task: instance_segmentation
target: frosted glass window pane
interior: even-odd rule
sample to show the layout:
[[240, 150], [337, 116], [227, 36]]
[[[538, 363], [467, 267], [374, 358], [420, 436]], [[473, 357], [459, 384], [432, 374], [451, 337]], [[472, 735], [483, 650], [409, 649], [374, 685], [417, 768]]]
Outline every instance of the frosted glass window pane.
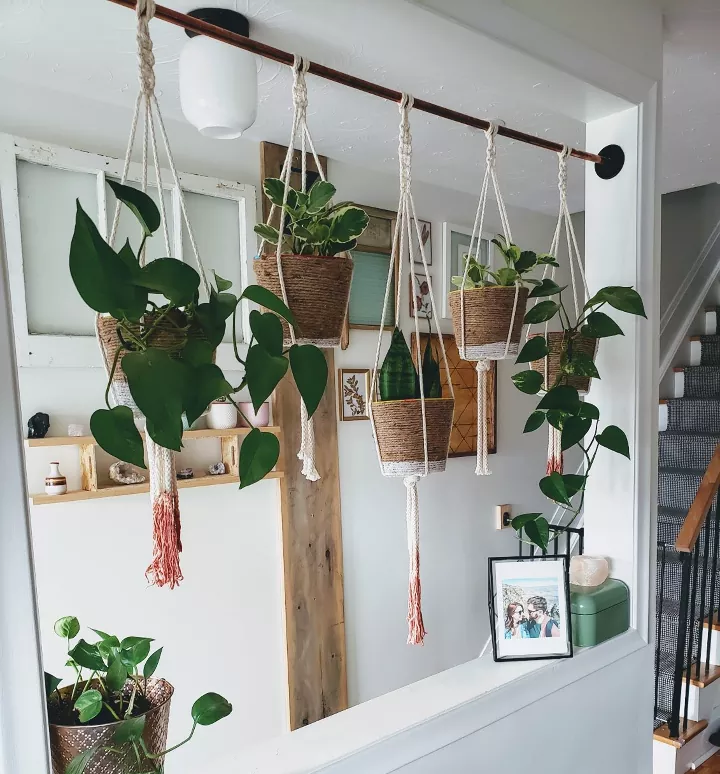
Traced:
[[[200, 255], [211, 282], [213, 278], [212, 270], [222, 277], [232, 282], [231, 292], [238, 296], [242, 292], [241, 277], [241, 250], [239, 226], [239, 203], [235, 200], [220, 198], [197, 193], [185, 192], [186, 207]], [[195, 260], [187, 230], [183, 221], [183, 246], [184, 260], [195, 268]], [[231, 318], [228, 323], [224, 341], [232, 341]], [[238, 320], [237, 333], [238, 341], [241, 340], [241, 328]]]
[[94, 314], [83, 302], [74, 287], [69, 270], [69, 251], [74, 228], [77, 198], [90, 217], [97, 221], [97, 197], [96, 178], [94, 174], [63, 170], [20, 160], [17, 165], [21, 232], [28, 325], [31, 334], [47, 334], [93, 335], [94, 330]]
[[[142, 229], [136, 217], [124, 204], [120, 211], [120, 218], [116, 237], [114, 245], [116, 250], [120, 249], [128, 238], [136, 255], [142, 238]], [[169, 257], [165, 244], [162, 226], [148, 239], [146, 245], [146, 262], [163, 257]], [[170, 245], [172, 251], [174, 230], [173, 223], [172, 192], [168, 190], [163, 190], [163, 198], [168, 227]], [[117, 201], [110, 187], [106, 186], [108, 230], [109, 236], [112, 225]], [[149, 184], [147, 193], [159, 207], [158, 188]], [[128, 181], [127, 185], [140, 190], [142, 185]]]
[[[358, 325], [379, 326], [382, 315], [383, 303], [391, 259], [391, 255], [353, 251], [354, 268], [351, 286], [349, 305], [349, 324]], [[384, 319], [384, 325], [394, 325], [394, 306], [395, 290], [393, 281], [388, 304]]]

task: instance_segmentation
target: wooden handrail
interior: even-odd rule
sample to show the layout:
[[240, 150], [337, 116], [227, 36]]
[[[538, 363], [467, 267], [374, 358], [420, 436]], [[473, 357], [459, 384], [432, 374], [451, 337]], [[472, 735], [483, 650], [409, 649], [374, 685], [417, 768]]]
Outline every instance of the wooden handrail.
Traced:
[[718, 444], [703, 477], [697, 493], [678, 534], [675, 544], [676, 551], [690, 553], [694, 548], [714, 499], [720, 487], [720, 444]]

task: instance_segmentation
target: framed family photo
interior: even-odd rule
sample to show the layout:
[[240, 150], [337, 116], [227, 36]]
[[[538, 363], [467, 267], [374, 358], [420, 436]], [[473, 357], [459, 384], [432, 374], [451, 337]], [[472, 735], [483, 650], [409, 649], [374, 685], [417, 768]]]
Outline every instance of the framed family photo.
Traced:
[[567, 556], [540, 556], [532, 557], [489, 558], [489, 604], [494, 661], [512, 661], [568, 658], [573, 656]]

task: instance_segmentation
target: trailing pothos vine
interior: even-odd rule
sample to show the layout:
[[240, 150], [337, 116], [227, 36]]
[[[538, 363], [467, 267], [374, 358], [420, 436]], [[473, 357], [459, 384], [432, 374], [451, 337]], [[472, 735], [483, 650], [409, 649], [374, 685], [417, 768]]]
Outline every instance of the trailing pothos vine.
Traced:
[[[118, 252], [107, 243], [78, 201], [75, 227], [69, 257], [71, 277], [82, 299], [93, 311], [113, 317], [118, 344], [110, 368], [105, 397], [107, 408], [94, 411], [89, 424], [97, 442], [108, 453], [128, 463], [145, 468], [143, 443], [130, 407], [110, 404], [110, 391], [117, 371], [121, 366], [133, 401], [146, 419], [146, 431], [158, 445], [179, 452], [182, 446], [183, 418], [190, 427], [214, 400], [225, 398], [244, 416], [233, 395], [247, 387], [256, 412], [267, 399], [290, 368], [309, 415], [313, 416], [326, 388], [328, 369], [323, 353], [313, 345], [296, 345], [284, 349], [281, 317], [295, 328], [296, 320], [285, 304], [269, 290], [256, 285], [247, 286], [239, 297], [230, 292], [231, 283], [214, 273], [214, 287], [210, 287], [208, 300], [200, 300], [200, 274], [187, 264], [171, 258], [160, 258], [143, 265], [141, 259], [148, 241], [161, 225], [161, 214], [151, 197], [133, 188], [109, 181], [117, 199], [130, 209], [140, 224], [142, 235], [137, 251], [127, 241]], [[253, 428], [243, 441], [238, 462], [241, 489], [262, 479], [277, 463], [280, 445], [276, 436]], [[244, 373], [240, 385], [232, 385], [214, 362], [215, 351], [224, 338], [228, 320], [231, 325], [234, 356]], [[251, 310], [249, 320], [252, 335], [244, 359], [240, 354], [236, 334], [237, 310], [243, 298], [270, 311]], [[159, 305], [150, 294], [158, 294], [165, 298]]]
[[[555, 471], [540, 480], [539, 485], [541, 492], [569, 515], [569, 520], [563, 520], [563, 526], [570, 526], [582, 511], [588, 478], [601, 446], [630, 459], [628, 440], [623, 430], [613, 424], [601, 428], [599, 408], [587, 400], [581, 400], [578, 390], [568, 382], [570, 377], [600, 377], [593, 358], [575, 345], [580, 338], [602, 339], [624, 334], [614, 319], [601, 310], [607, 306], [632, 315], [646, 317], [643, 302], [638, 293], [630, 287], [612, 286], [604, 287], [588, 300], [574, 325], [562, 300], [562, 292], [566, 289], [546, 278], [530, 294], [531, 298], [544, 298], [525, 314], [525, 324], [545, 323], [557, 318], [563, 332], [559, 371], [552, 385], [543, 385], [544, 375], [536, 370], [525, 370], [512, 377], [516, 387], [525, 393], [534, 395], [546, 390], [536, 408], [527, 419], [524, 430], [525, 434], [537, 430], [546, 422], [561, 432], [561, 447], [563, 451], [577, 447], [584, 457], [584, 473], [562, 474]], [[512, 525], [521, 539], [525, 539], [546, 552], [550, 538], [550, 523], [542, 513], [525, 513], [513, 518]], [[538, 335], [530, 338], [517, 356], [516, 363], [528, 363], [545, 358], [550, 353], [546, 336]]]

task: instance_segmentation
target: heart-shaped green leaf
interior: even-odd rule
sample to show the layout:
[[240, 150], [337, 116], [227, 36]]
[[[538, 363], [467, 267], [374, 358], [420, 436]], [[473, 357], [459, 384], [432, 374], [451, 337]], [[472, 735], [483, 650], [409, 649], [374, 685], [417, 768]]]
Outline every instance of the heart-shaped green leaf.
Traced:
[[602, 312], [592, 312], [586, 317], [586, 322], [581, 329], [581, 335], [592, 338], [598, 338], [609, 337], [617, 335], [624, 335], [623, 331], [615, 320], [608, 315]]
[[54, 626], [54, 630], [57, 635], [65, 639], [74, 639], [79, 634], [80, 626], [78, 619], [74, 616], [66, 616], [57, 620]]
[[276, 436], [267, 432], [262, 432], [257, 428], [253, 428], [245, 438], [241, 446], [239, 456], [239, 466], [240, 490], [263, 479], [273, 468], [277, 463], [279, 457], [280, 447], [279, 442]]
[[316, 410], [323, 396], [327, 384], [328, 374], [327, 360], [321, 350], [312, 345], [295, 345], [290, 348], [289, 355], [290, 364], [295, 382], [307, 409], [308, 417], [312, 417]]
[[574, 414], [579, 408], [580, 401], [577, 389], [568, 385], [560, 385], [549, 390], [539, 403], [536, 409], [555, 409]]
[[232, 711], [232, 706], [225, 698], [218, 694], [214, 693], [207, 693], [198, 699], [192, 706], [191, 713], [193, 720], [198, 724], [204, 726], [209, 726], [229, 715]]
[[92, 415], [90, 421], [91, 432], [98, 444], [109, 454], [123, 461], [145, 469], [144, 452], [142, 438], [135, 424], [132, 410], [125, 406], [116, 406], [111, 409], [98, 409]]
[[547, 300], [538, 303], [526, 312], [524, 320], [525, 324], [534, 324], [543, 322], [549, 320], [557, 314], [560, 308], [559, 304], [551, 300]]
[[58, 678], [47, 672], [44, 672], [44, 678], [45, 694], [48, 698], [59, 686], [62, 681], [61, 678]]
[[114, 734], [113, 740], [116, 745], [122, 745], [132, 741], [136, 741], [140, 739], [144, 732], [146, 720], [146, 715], [141, 715], [137, 717], [131, 717], [124, 719], [121, 723], [116, 726]]
[[599, 409], [593, 404], [586, 401], [582, 401], [579, 407], [577, 415], [581, 417], [595, 420], [599, 420], [600, 414]]
[[533, 411], [527, 419], [523, 432], [525, 433], [532, 432], [542, 426], [545, 420], [545, 413], [542, 411]]
[[171, 303], [177, 306], [184, 306], [191, 303], [199, 288], [200, 278], [197, 272], [190, 266], [182, 261], [171, 258], [160, 258], [150, 262], [140, 270], [139, 274], [133, 278], [134, 284], [165, 296]]
[[543, 377], [541, 373], [533, 370], [526, 370], [512, 376], [512, 380], [517, 388], [521, 391], [527, 394], [537, 394], [542, 387], [543, 381]]
[[562, 477], [568, 497], [571, 498], [581, 490], [584, 486], [586, 481], [586, 476], [577, 474], [564, 474]]
[[548, 354], [548, 349], [546, 339], [539, 335], [530, 337], [520, 352], [516, 360], [516, 364], [526, 363], [538, 360], [544, 357]]
[[190, 365], [194, 367], [212, 363], [213, 355], [215, 348], [208, 342], [204, 340], [195, 338], [189, 338], [181, 352], [181, 358]]
[[555, 502], [567, 505], [571, 505], [562, 476], [558, 472], [554, 472], [540, 480], [539, 486], [543, 494]]
[[271, 312], [262, 313], [257, 310], [252, 310], [249, 316], [250, 328], [257, 341], [270, 355], [277, 356], [281, 356], [283, 349], [283, 330], [282, 323], [277, 315]]
[[74, 707], [79, 713], [79, 719], [81, 723], [85, 723], [96, 717], [102, 709], [103, 698], [100, 692], [94, 689], [90, 689], [81, 694], [75, 702]]
[[246, 357], [246, 366], [245, 377], [255, 411], [259, 410], [260, 406], [267, 400], [286, 373], [288, 366], [288, 360], [283, 357], [271, 356], [262, 346], [254, 345], [248, 349]]
[[559, 430], [562, 430], [565, 421], [569, 414], [563, 411], [552, 409], [546, 412], [546, 416], [548, 423], [553, 427]]
[[257, 285], [250, 285], [244, 289], [240, 299], [247, 299], [275, 313], [284, 318], [287, 322], [296, 327], [296, 322], [294, 316], [281, 299], [264, 287]]
[[161, 225], [161, 215], [157, 206], [150, 196], [138, 189], [107, 179], [108, 184], [118, 200], [125, 204], [131, 210], [138, 220], [147, 236], [151, 236]]
[[148, 433], [157, 444], [165, 448], [180, 451], [182, 447], [182, 423], [183, 401], [188, 391], [187, 376], [187, 366], [173, 359], [166, 351], [154, 348], [149, 348], [143, 352], [134, 352], [126, 354], [123, 359], [123, 368], [128, 378], [128, 384], [132, 396], [138, 407], [146, 417], [146, 429]]
[[225, 378], [221, 369], [212, 363], [205, 363], [192, 369], [189, 375], [189, 386], [183, 403], [187, 421], [190, 426], [196, 421], [213, 401], [221, 397], [226, 396], [233, 391], [233, 387]]
[[530, 292], [529, 297], [530, 298], [546, 297], [558, 294], [567, 288], [567, 286], [560, 286], [551, 279], [546, 278], [542, 280], [541, 284], [536, 287]]
[[522, 251], [514, 264], [516, 271], [522, 273], [530, 271], [537, 263], [537, 256], [535, 252], [531, 251]]
[[609, 286], [603, 288], [585, 304], [584, 309], [588, 309], [601, 303], [606, 302], [618, 310], [638, 316], [646, 317], [643, 302], [639, 294], [632, 287], [614, 286]]
[[521, 530], [529, 523], [536, 520], [543, 515], [540, 513], [525, 513], [513, 518], [511, 524], [512, 528], [519, 532]]
[[125, 684], [128, 674], [128, 670], [120, 657], [118, 655], [110, 661], [105, 680], [108, 689], [112, 692], [117, 692], [121, 690]]
[[143, 675], [146, 679], [152, 677], [156, 672], [162, 653], [163, 649], [162, 647], [150, 654], [143, 667]]
[[213, 270], [216, 286], [218, 293], [221, 293], [228, 290], [232, 287], [232, 282], [221, 277]]
[[121, 652], [121, 657], [128, 671], [132, 671], [148, 657], [153, 639], [144, 637], [128, 637], [123, 639], [120, 644]]
[[561, 442], [561, 447], [563, 451], [567, 450], [583, 439], [590, 429], [592, 425], [592, 419], [571, 415], [566, 418], [563, 424]]
[[600, 378], [597, 368], [592, 357], [584, 352], [578, 350], [574, 350], [571, 357], [566, 356], [563, 365], [564, 372], [570, 374], [578, 376], [587, 377]]
[[528, 522], [525, 528], [525, 533], [528, 539], [537, 546], [544, 552], [547, 550], [549, 539], [549, 525], [547, 521], [543, 516], [538, 519]]
[[106, 666], [100, 654], [96, 645], [87, 643], [84, 639], [80, 639], [73, 649], [69, 651], [68, 655], [81, 667], [95, 671], [105, 671]]
[[596, 438], [597, 443], [617, 453], [630, 459], [629, 448], [627, 437], [623, 430], [618, 427], [613, 425], [608, 425]]

